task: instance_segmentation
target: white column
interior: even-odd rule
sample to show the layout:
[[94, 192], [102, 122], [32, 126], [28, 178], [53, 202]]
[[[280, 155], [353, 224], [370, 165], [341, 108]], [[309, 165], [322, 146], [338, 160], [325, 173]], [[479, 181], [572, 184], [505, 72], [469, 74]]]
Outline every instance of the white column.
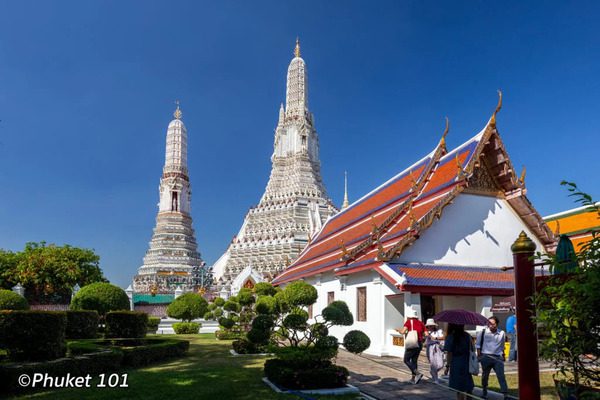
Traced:
[[[386, 328], [385, 297], [383, 293], [383, 283], [380, 276], [376, 274], [372, 281], [373, 285], [367, 289], [367, 299], [372, 298], [377, 299], [379, 311], [374, 319], [377, 318], [373, 325], [378, 327], [379, 335], [380, 344], [378, 352], [380, 356], [388, 355], [386, 344], [387, 335]], [[374, 292], [374, 296], [369, 296], [369, 290], [371, 287]], [[369, 313], [366, 318], [370, 318]]]
[[133, 311], [134, 311], [133, 294], [134, 292], [131, 284], [130, 284], [125, 291], [129, 299], [130, 305], [130, 310]]

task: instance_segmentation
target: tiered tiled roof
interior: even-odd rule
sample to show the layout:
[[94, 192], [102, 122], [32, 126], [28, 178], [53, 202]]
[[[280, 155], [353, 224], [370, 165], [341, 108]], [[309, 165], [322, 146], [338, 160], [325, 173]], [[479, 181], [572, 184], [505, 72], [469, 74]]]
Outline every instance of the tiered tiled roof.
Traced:
[[554, 242], [553, 234], [525, 196], [524, 174], [518, 179], [496, 129], [495, 117], [501, 105], [501, 96], [498, 106], [483, 130], [461, 146], [449, 152], [445, 148], [446, 129], [438, 146], [428, 155], [328, 220], [321, 230], [290, 267], [274, 279], [273, 284], [280, 284], [332, 270], [341, 276], [366, 269], [377, 268], [395, 258], [441, 215], [444, 208], [462, 191], [474, 190], [469, 187], [473, 175], [484, 169], [490, 173], [495, 188], [500, 192], [542, 243], [549, 248]]
[[544, 218], [549, 227], [557, 234], [566, 234], [571, 240], [577, 252], [582, 245], [591, 240], [593, 231], [600, 231], [600, 217], [597, 207], [600, 207], [600, 203], [596, 203], [595, 206], [585, 206], [569, 210], [556, 214], [551, 215]]

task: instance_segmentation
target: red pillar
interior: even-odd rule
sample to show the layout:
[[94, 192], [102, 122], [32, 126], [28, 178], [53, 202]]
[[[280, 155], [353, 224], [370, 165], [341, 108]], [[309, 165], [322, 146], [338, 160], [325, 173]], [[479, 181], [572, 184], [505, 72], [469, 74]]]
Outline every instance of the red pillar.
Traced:
[[534, 400], [540, 398], [540, 390], [537, 335], [536, 325], [531, 319], [535, 314], [535, 307], [530, 299], [535, 294], [535, 272], [532, 257], [534, 253], [536, 246], [526, 234], [522, 231], [518, 238], [511, 247], [513, 254], [515, 281], [515, 297], [516, 307], [518, 351], [517, 355], [519, 384], [518, 391], [520, 399]]

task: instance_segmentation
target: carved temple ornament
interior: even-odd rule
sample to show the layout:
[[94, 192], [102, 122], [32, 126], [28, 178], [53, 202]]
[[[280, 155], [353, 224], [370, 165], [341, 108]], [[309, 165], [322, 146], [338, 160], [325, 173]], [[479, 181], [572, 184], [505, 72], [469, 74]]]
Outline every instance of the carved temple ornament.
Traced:
[[349, 252], [344, 243], [344, 239], [340, 240], [340, 244], [341, 252], [340, 261], [344, 261], [345, 257], [349, 254]]
[[480, 163], [480, 167], [474, 169], [473, 173], [468, 180], [468, 187], [467, 192], [484, 194], [497, 196], [501, 196], [503, 192], [498, 184], [485, 165], [485, 163]]
[[459, 159], [459, 156], [458, 151], [455, 156], [455, 160], [457, 169], [457, 180], [461, 180], [465, 177], [465, 173], [462, 165]]

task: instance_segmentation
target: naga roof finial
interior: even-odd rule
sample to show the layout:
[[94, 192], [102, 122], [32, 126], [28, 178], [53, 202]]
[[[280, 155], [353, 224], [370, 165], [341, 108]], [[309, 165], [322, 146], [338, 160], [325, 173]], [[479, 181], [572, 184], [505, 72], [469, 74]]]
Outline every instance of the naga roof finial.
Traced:
[[449, 131], [449, 120], [447, 116], [445, 118], [446, 122], [446, 126], [440, 141], [440, 146], [443, 150], [445, 154], [446, 150], [446, 143], [445, 139]]
[[490, 123], [495, 126], [496, 122], [496, 115], [500, 110], [502, 106], [502, 91], [500, 90], [498, 90], [498, 94], [499, 98], [498, 99], [498, 103], [496, 108], [493, 114]]
[[300, 48], [300, 44], [298, 36], [296, 39], [296, 45], [294, 51], [295, 58], [296, 57], [300, 57], [301, 55]]

